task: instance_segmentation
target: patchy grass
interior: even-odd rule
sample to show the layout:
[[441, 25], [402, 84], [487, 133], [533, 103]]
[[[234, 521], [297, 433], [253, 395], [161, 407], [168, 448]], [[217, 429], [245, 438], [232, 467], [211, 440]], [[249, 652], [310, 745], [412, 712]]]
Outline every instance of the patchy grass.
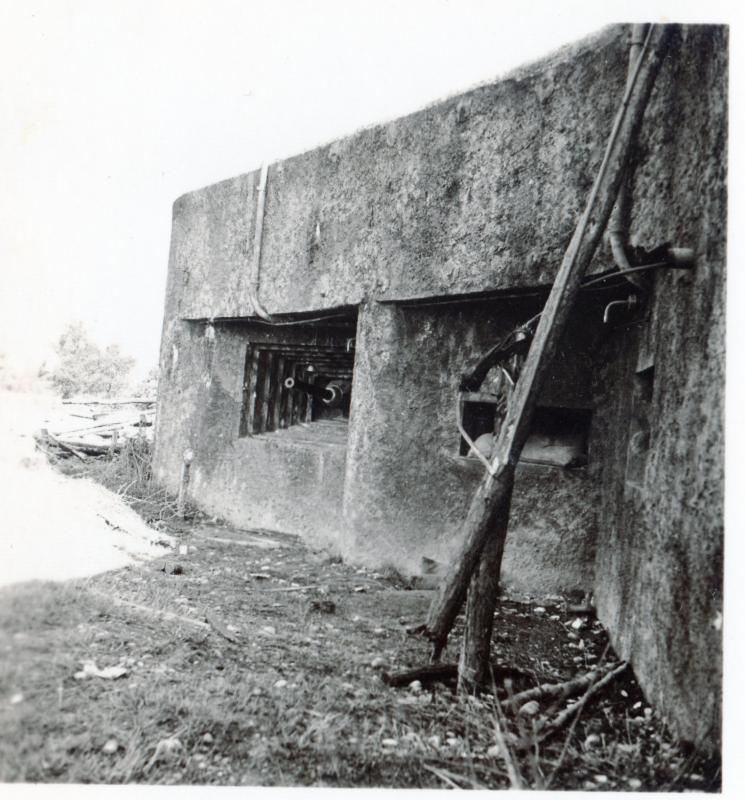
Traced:
[[[521, 785], [534, 788], [618, 790], [718, 790], [719, 765], [675, 743], [644, 700], [629, 671], [588, 704], [574, 725], [527, 751], [515, 752], [509, 743], [531, 737], [531, 720], [500, 721], [494, 697], [458, 697], [448, 687], [392, 689], [381, 680], [382, 670], [398, 671], [427, 663], [428, 644], [405, 630], [423, 619], [432, 594], [404, 588], [399, 576], [354, 569], [324, 555], [310, 552], [292, 536], [240, 531], [197, 517], [183, 524], [174, 520], [167, 497], [157, 513], [146, 480], [141, 487], [153, 518], [178, 538], [180, 547], [160, 560], [65, 584], [32, 583], [0, 591], [0, 781], [120, 783], [508, 788], [510, 760]], [[590, 618], [578, 631], [564, 602], [542, 606], [505, 600], [495, 618], [494, 661], [522, 670], [524, 685], [565, 680], [599, 662], [608, 647], [604, 630]], [[128, 673], [119, 679], [74, 678], [83, 661], [93, 659], [99, 668], [122, 665]], [[130, 472], [117, 473], [116, 462], [99, 462], [114, 489]], [[449, 657], [455, 661], [461, 629], [455, 629]], [[508, 744], [498, 747], [500, 729]]]

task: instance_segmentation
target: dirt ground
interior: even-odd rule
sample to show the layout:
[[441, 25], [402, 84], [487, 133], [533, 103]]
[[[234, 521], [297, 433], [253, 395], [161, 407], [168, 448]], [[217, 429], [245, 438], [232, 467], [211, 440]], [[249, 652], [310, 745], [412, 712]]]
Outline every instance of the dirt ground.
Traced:
[[[459, 698], [446, 682], [392, 688], [383, 677], [428, 663], [429, 644], [406, 630], [423, 620], [433, 593], [407, 584], [400, 576], [354, 569], [324, 554], [309, 551], [298, 539], [272, 532], [239, 530], [198, 516], [184, 523], [149, 521], [176, 539], [173, 547], [162, 546], [162, 556], [91, 577], [59, 582], [27, 582], [0, 590], [0, 780], [43, 782], [498, 788], [510, 787], [599, 790], [719, 790], [719, 763], [705, 758], [701, 746], [675, 744], [641, 694], [629, 669], [583, 708], [578, 718], [555, 736], [523, 752], [514, 743], [530, 740], [534, 718], [515, 716], [501, 724], [507, 739], [500, 747], [495, 729], [500, 715], [494, 697]], [[600, 662], [615, 660], [601, 626], [590, 616], [570, 612], [568, 601], [558, 598], [540, 602], [503, 601], [495, 618], [493, 661], [510, 669], [515, 691], [540, 683], [567, 680]], [[457, 660], [459, 629], [454, 634], [444, 660]]]

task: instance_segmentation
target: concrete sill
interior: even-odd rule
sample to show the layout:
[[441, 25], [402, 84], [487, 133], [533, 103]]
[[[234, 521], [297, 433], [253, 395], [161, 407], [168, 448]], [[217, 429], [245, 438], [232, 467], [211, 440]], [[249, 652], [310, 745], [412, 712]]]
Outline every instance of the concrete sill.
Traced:
[[252, 435], [244, 438], [253, 441], [277, 445], [284, 445], [292, 447], [316, 447], [323, 448], [330, 447], [347, 449], [348, 425], [347, 420], [341, 421], [320, 420], [316, 422], [302, 423], [275, 431]]
[[[539, 462], [519, 460], [517, 467], [518, 472], [526, 470], [530, 471], [537, 470], [541, 471], [545, 470], [576, 473], [582, 474], [587, 470], [587, 465], [572, 467], [567, 467], [559, 465]], [[441, 454], [451, 463], [461, 470], [470, 472], [475, 475], [479, 475], [486, 470], [481, 462], [475, 458], [457, 455], [441, 450]]]

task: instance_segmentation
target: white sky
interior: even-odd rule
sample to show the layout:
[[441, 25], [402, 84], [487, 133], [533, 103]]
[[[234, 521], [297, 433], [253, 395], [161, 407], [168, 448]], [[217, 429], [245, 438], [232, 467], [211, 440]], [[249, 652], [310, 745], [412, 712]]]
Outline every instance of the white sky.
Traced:
[[257, 167], [262, 162], [296, 153], [378, 121], [395, 117], [494, 77], [612, 22], [669, 18], [678, 21], [728, 21], [730, 3], [654, 2], [487, 2], [483, 0], [404, 0], [232, 2], [228, 0], [56, 0], [52, 2], [0, 0], [0, 347], [14, 365], [36, 369], [66, 322], [80, 318], [102, 344], [117, 342], [146, 368], [156, 363], [168, 256], [171, 204], [181, 193]]

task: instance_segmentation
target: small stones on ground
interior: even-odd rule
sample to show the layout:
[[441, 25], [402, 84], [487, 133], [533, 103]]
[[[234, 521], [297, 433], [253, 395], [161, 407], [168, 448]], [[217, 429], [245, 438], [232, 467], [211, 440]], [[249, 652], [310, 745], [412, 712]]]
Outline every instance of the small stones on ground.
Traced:
[[355, 586], [352, 590], [356, 593], [365, 593], [366, 591], [366, 587], [362, 586]]
[[533, 609], [534, 614], [541, 615], [546, 613], [546, 608], [541, 606], [538, 606]]
[[24, 696], [22, 692], [16, 692], [11, 696], [9, 701], [11, 705], [16, 705], [24, 701]]
[[637, 701], [637, 702], [633, 704], [632, 709], [635, 710], [641, 709], [642, 705], [642, 701]]
[[288, 683], [286, 680], [282, 679], [278, 680], [274, 683], [274, 688], [278, 689], [282, 689], [286, 687], [287, 687]]
[[413, 692], [418, 693], [422, 691], [422, 684], [420, 680], [415, 680], [410, 683], [408, 688]]
[[384, 747], [398, 747], [398, 740], [394, 738], [386, 738], [381, 741], [381, 745]]
[[637, 790], [641, 788], [642, 784], [641, 780], [637, 778], [633, 777], [628, 779], [627, 778], [627, 783], [630, 789]]
[[186, 545], [179, 545], [178, 551], [180, 556], [184, 556], [187, 555], [188, 551], [188, 546]]
[[598, 784], [603, 785], [607, 784], [609, 780], [607, 776], [603, 774], [599, 774], [594, 776], [594, 781]]
[[588, 749], [599, 746], [601, 743], [601, 739], [599, 735], [594, 733], [590, 733], [586, 738], [584, 744], [585, 749]]
[[276, 628], [273, 626], [263, 626], [260, 630], [261, 633], [268, 636], [272, 636], [276, 635]]
[[487, 756], [495, 758], [501, 755], [501, 751], [499, 745], [493, 744], [487, 749], [486, 754]]
[[336, 605], [332, 600], [326, 599], [315, 599], [310, 601], [309, 610], [327, 614], [334, 614], [336, 611]]
[[148, 766], [149, 767], [158, 762], [170, 760], [176, 757], [183, 749], [183, 745], [180, 739], [176, 737], [169, 737], [158, 742], [156, 746], [155, 751]]
[[85, 660], [80, 663], [84, 666], [82, 670], [74, 674], [75, 680], [84, 680], [93, 677], [98, 677], [104, 679], [116, 679], [127, 675], [127, 669], [122, 665], [107, 667], [99, 670], [94, 660]]
[[214, 743], [214, 739], [213, 735], [209, 732], [205, 732], [207, 733], [204, 733], [201, 740], [203, 744], [208, 745], [210, 745]]
[[371, 662], [371, 667], [374, 669], [388, 669], [390, 666], [388, 662], [385, 658], [379, 657], [375, 657]]
[[104, 754], [110, 755], [115, 753], [119, 750], [119, 745], [118, 741], [114, 738], [109, 738], [104, 744], [101, 749]]
[[518, 712], [521, 716], [532, 717], [536, 716], [540, 710], [540, 704], [536, 700], [532, 700], [527, 702], [520, 707]]
[[441, 743], [441, 737], [438, 735], [433, 735], [427, 738], [427, 743], [435, 748], [439, 748]]
[[571, 626], [575, 631], [581, 630], [582, 628], [586, 627], [586, 620], [578, 617], [572, 621]]
[[379, 636], [384, 636], [385, 634], [385, 629], [383, 628], [378, 627], [373, 630], [374, 635]]
[[644, 710], [644, 715], [647, 720], [651, 720], [651, 719], [653, 715], [653, 711], [651, 707], [645, 707]]

